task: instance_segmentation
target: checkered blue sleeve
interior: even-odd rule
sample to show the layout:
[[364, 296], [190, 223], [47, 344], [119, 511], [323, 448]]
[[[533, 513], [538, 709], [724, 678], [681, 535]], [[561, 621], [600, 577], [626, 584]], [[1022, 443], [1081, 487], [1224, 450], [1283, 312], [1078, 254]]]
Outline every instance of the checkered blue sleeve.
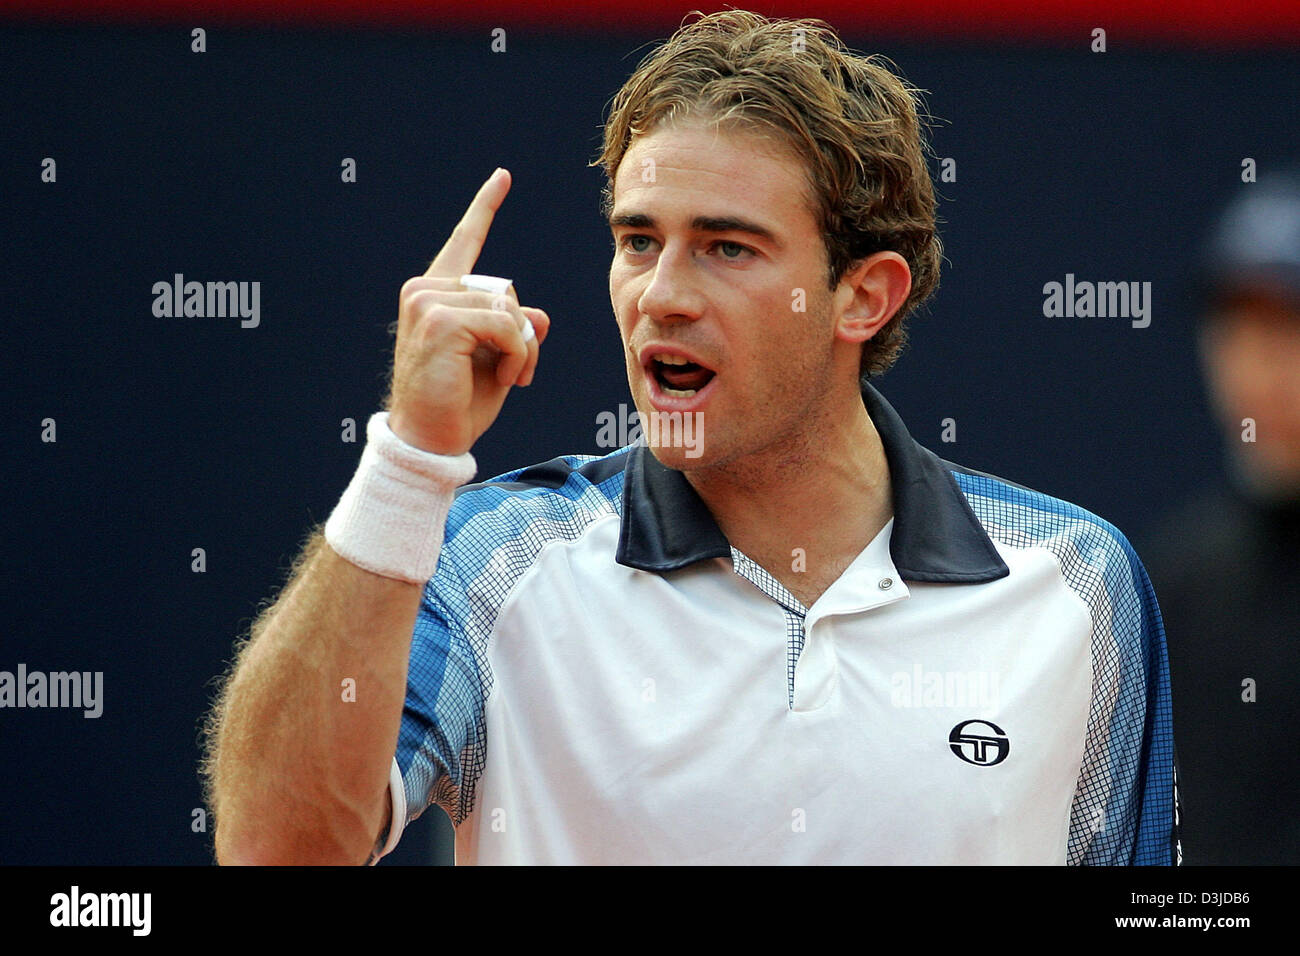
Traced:
[[977, 516], [993, 538], [1012, 548], [1044, 547], [1058, 559], [1065, 583], [1086, 603], [1092, 622], [1091, 646], [1092, 688], [1083, 760], [1068, 827], [1067, 862], [1071, 865], [1165, 865], [1178, 863], [1178, 849], [1171, 694], [1163, 625], [1153, 589], [1143, 565], [1123, 533], [1113, 525], [1078, 506], [985, 474], [953, 473]]
[[462, 487], [447, 517], [446, 532], [436, 572], [426, 586], [415, 624], [409, 663], [407, 692], [395, 759], [403, 780], [407, 823], [436, 803], [457, 827], [473, 812], [476, 786], [487, 761], [486, 701], [494, 683], [487, 651], [499, 611], [511, 591], [550, 540], [577, 538], [591, 521], [617, 511], [624, 461], [620, 452], [600, 459], [571, 456], [505, 474], [483, 483]]
[[1128, 573], [1122, 592], [1113, 605], [1113, 625], [1126, 654], [1121, 664], [1124, 685], [1142, 689], [1133, 702], [1141, 701], [1141, 709], [1116, 706], [1106, 738], [1106, 755], [1096, 772], [1113, 774], [1104, 811], [1092, 810], [1100, 816], [1084, 848], [1080, 862], [1086, 865], [1176, 865], [1179, 861], [1171, 692], [1165, 635], [1159, 607], [1148, 574], [1127, 540], [1116, 530], [1117, 542], [1128, 562]]
[[484, 702], [487, 682], [485, 667], [467, 637], [467, 589], [452, 555], [445, 548], [434, 577], [425, 588], [414, 628], [409, 664], [407, 690], [396, 755], [405, 790], [408, 823], [434, 803], [447, 812], [455, 824], [469, 811], [461, 805], [462, 784], [477, 773], [485, 754]]

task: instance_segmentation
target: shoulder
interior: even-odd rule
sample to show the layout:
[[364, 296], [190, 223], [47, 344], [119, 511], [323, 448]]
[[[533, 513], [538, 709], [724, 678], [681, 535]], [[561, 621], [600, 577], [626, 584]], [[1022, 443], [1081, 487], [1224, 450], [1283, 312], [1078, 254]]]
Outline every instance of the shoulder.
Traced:
[[523, 537], [576, 537], [590, 521], [608, 514], [621, 514], [623, 488], [628, 446], [601, 457], [569, 455], [514, 470], [458, 489], [447, 519], [443, 551], [455, 555], [473, 551], [492, 550], [509, 541]]
[[1129, 539], [1111, 522], [1076, 504], [996, 476], [950, 462], [943, 461], [971, 509], [991, 539], [1002, 547], [1017, 549], [1045, 549], [1055, 554], [1068, 584], [1086, 598], [1107, 595], [1113, 605], [1147, 600], [1150, 586], [1145, 570]]

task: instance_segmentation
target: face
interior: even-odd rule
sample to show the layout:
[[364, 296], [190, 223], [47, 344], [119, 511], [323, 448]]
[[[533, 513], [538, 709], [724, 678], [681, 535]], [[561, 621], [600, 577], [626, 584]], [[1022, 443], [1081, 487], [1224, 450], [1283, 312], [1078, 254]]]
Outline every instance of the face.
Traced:
[[[661, 126], [635, 139], [615, 174], [611, 223], [615, 247], [610, 272], [610, 296], [625, 351], [630, 388], [654, 453], [667, 466], [685, 471], [733, 464], [809, 433], [830, 381], [836, 348], [824, 242], [810, 206], [803, 164], [797, 157], [762, 135], [695, 123]], [[658, 418], [658, 435], [646, 423]]]
[[[1300, 308], [1282, 298], [1264, 293], [1243, 293], [1225, 302], [1206, 324], [1202, 339], [1202, 352], [1214, 400], [1229, 434], [1229, 443], [1246, 467], [1271, 483], [1300, 487]], [[1241, 442], [1242, 421], [1248, 417], [1256, 423], [1255, 442]]]

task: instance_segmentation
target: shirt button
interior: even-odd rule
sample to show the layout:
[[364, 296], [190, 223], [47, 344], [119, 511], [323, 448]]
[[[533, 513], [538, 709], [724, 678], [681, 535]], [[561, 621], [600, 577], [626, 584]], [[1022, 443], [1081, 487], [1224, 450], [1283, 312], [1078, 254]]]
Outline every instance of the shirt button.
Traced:
[[893, 579], [889, 577], [885, 577], [878, 582], [879, 589], [884, 590], [890, 589], [893, 585]]

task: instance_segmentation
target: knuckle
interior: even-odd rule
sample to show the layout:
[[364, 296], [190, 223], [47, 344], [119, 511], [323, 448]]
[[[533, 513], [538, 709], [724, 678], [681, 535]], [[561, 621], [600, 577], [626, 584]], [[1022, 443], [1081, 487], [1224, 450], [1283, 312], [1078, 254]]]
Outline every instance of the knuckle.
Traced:
[[512, 294], [500, 294], [491, 297], [491, 308], [494, 310], [514, 314], [519, 310], [518, 302]]
[[439, 306], [435, 295], [431, 290], [423, 289], [411, 293], [403, 302], [403, 311], [418, 321], [424, 320]]
[[402, 285], [399, 294], [399, 299], [404, 301], [416, 295], [417, 293], [428, 289], [427, 281], [425, 277], [421, 276], [416, 276], [407, 279]]
[[443, 324], [449, 322], [454, 318], [455, 309], [442, 300], [430, 299], [424, 307], [422, 318], [427, 324]]

